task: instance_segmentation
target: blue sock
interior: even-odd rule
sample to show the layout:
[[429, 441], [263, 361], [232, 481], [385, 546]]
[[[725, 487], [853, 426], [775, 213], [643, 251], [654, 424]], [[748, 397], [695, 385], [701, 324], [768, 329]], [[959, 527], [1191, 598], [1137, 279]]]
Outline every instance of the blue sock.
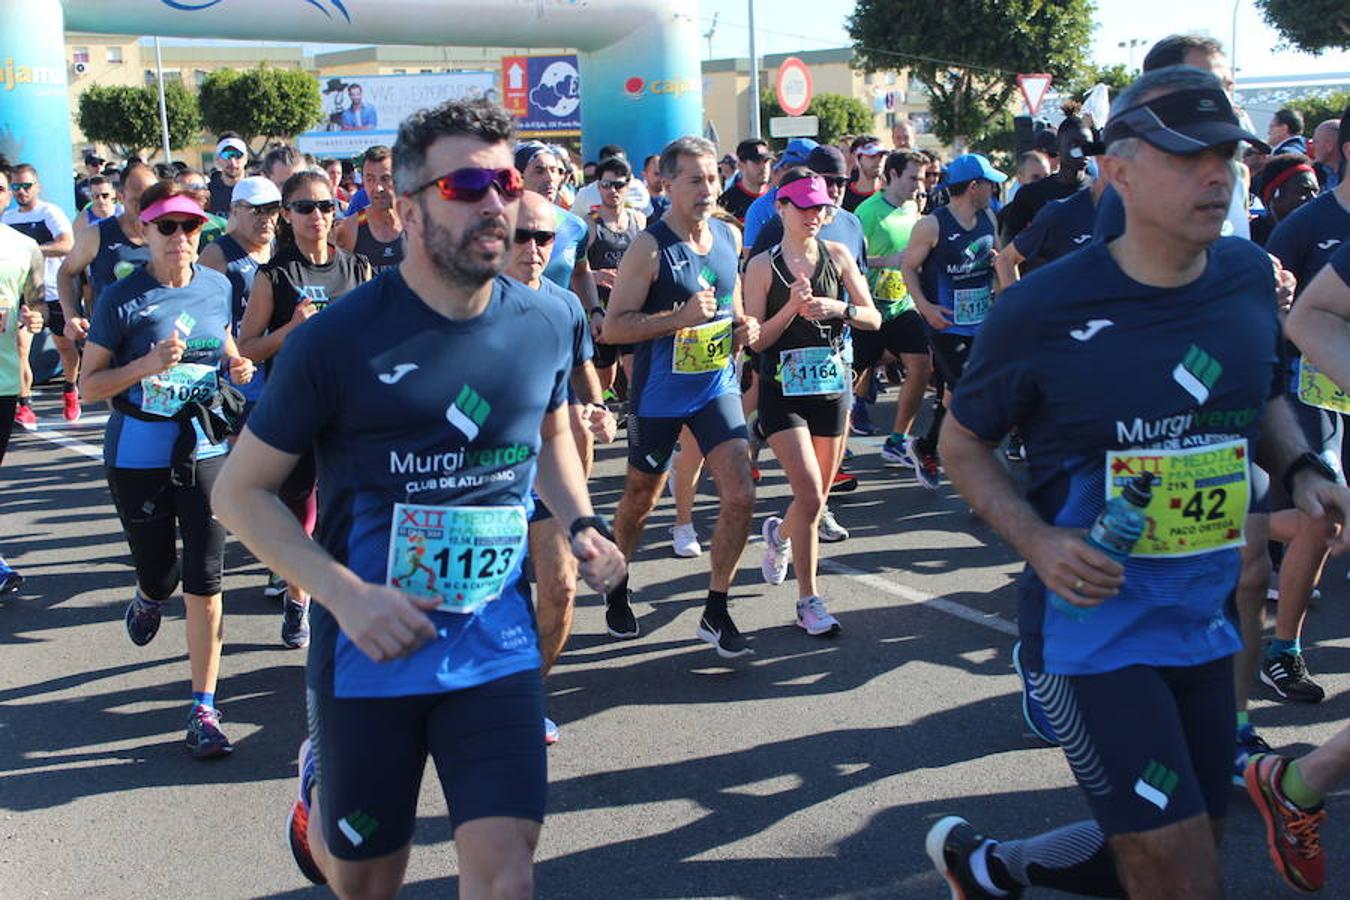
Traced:
[[196, 692], [194, 691], [192, 695], [194, 708], [199, 705], [214, 709], [214, 692]]
[[1277, 638], [1272, 638], [1267, 647], [1266, 658], [1271, 659], [1285, 653], [1296, 655], [1301, 655], [1301, 647], [1299, 637], [1292, 640], [1284, 640]]

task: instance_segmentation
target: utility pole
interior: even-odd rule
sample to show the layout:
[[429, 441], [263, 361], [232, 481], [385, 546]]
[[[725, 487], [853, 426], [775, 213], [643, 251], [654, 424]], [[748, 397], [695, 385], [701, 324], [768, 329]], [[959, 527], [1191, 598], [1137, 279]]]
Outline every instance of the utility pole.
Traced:
[[749, 25], [749, 80], [750, 100], [749, 137], [757, 139], [761, 137], [760, 92], [759, 63], [756, 51], [754, 13], [754, 0], [747, 0]]
[[159, 38], [155, 36], [154, 40], [158, 89], [158, 100], [161, 123], [162, 148], [164, 155], [164, 160], [166, 164], [171, 162], [170, 134], [168, 125], [161, 51]]

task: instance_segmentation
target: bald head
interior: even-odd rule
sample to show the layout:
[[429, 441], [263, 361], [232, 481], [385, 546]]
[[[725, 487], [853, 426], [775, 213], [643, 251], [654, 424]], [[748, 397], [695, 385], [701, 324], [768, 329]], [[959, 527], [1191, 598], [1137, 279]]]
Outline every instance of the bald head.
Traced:
[[1328, 119], [1319, 124], [1314, 131], [1312, 137], [1311, 155], [1315, 162], [1334, 167], [1338, 165], [1340, 161], [1338, 142], [1339, 120], [1335, 119]]
[[557, 207], [542, 195], [531, 191], [527, 191], [522, 194], [517, 214], [516, 233], [529, 233], [532, 237], [522, 243], [513, 238], [509, 248], [505, 274], [532, 287], [537, 287], [553, 247], [553, 237], [557, 227]]

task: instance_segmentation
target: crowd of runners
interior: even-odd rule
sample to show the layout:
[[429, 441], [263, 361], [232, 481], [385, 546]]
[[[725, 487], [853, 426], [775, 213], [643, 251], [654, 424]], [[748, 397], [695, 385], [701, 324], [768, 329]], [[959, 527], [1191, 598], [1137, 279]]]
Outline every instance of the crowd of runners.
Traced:
[[[1350, 773], [1350, 732], [1297, 761], [1272, 752], [1245, 710], [1258, 681], [1291, 704], [1325, 699], [1302, 650], [1303, 627], [1328, 555], [1350, 548], [1341, 419], [1350, 409], [1350, 114], [1309, 127], [1290, 109], [1277, 114], [1264, 141], [1245, 124], [1220, 45], [1181, 34], [1158, 42], [1103, 124], [1073, 108], [1005, 173], [983, 156], [919, 150], [911, 124], [835, 142], [742, 140], [731, 154], [689, 135], [641, 161], [610, 144], [590, 163], [548, 143], [515, 140], [510, 116], [488, 103], [450, 102], [408, 117], [393, 146], [371, 146], [352, 167], [275, 145], [256, 157], [238, 135], [220, 135], [214, 171], [87, 156], [75, 221], [42, 197], [41, 173], [18, 160], [0, 169], [0, 459], [14, 427], [35, 429], [29, 345], [45, 327], [61, 363], [63, 419], [105, 403], [104, 470], [132, 563], [125, 631], [138, 647], [156, 638], [165, 604], [183, 592], [190, 677], [186, 746], [199, 759], [231, 754], [215, 699], [221, 676], [223, 552], [230, 532], [268, 568], [284, 646], [306, 648], [308, 728], [287, 836], [303, 874], [347, 897], [392, 896], [404, 877], [425, 757], [435, 758], [452, 818], [462, 896], [527, 897], [547, 792], [546, 748], [560, 733], [546, 716], [544, 678], [566, 647], [580, 582], [603, 597], [612, 639], [640, 639], [645, 604], [667, 592], [631, 563], [669, 481], [675, 512], [671, 552], [708, 561], [709, 583], [695, 637], [727, 660], [754, 653], [728, 600], [753, 531], [764, 583], [796, 582], [795, 623], [808, 641], [844, 631], [817, 579], [822, 545], [850, 538], [829, 509], [831, 494], [851, 490], [849, 435], [883, 435], [879, 458], [934, 491], [947, 479], [1028, 564], [1018, 584], [1020, 640], [1012, 650], [1029, 728], [1064, 751], [1093, 817], [1041, 835], [994, 840], [955, 814], [932, 826], [926, 849], [956, 898], [1011, 897], [1034, 885], [1093, 896], [1210, 898], [1223, 893], [1217, 845], [1233, 790], [1245, 788], [1266, 823], [1272, 859], [1287, 884], [1307, 892], [1323, 886], [1323, 797]], [[595, 510], [586, 491], [597, 444], [627, 440], [626, 480], [615, 510]], [[780, 516], [755, 508], [759, 461], [767, 448], [787, 477], [792, 499]], [[692, 525], [693, 495], [705, 468], [719, 497], [716, 524], [705, 540]], [[896, 391], [894, 419], [879, 428], [870, 413], [887, 385]], [[0, 592], [19, 592], [24, 578], [0, 559]], [[1131, 502], [1146, 516], [1122, 544]]]

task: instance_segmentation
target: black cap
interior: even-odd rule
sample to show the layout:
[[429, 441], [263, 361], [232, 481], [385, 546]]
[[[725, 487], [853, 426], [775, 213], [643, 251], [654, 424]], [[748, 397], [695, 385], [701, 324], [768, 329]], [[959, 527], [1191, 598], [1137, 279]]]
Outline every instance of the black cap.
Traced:
[[92, 151], [84, 153], [84, 163], [87, 165], [103, 164], [105, 160]]
[[757, 162], [772, 158], [765, 141], [758, 139], [746, 139], [738, 143], [735, 158], [741, 161], [753, 161]]
[[1057, 156], [1058, 150], [1058, 139], [1057, 134], [1052, 128], [1044, 128], [1037, 131], [1033, 139], [1033, 145], [1034, 149], [1052, 156]]
[[806, 166], [815, 173], [824, 176], [849, 176], [847, 164], [841, 151], [833, 145], [823, 144], [811, 150], [806, 161]]
[[1123, 138], [1136, 137], [1167, 153], [1178, 155], [1193, 155], [1223, 144], [1244, 141], [1269, 151], [1268, 146], [1257, 137], [1242, 128], [1227, 96], [1222, 90], [1205, 88], [1184, 90], [1163, 95], [1110, 116], [1104, 134], [1104, 142], [1108, 145]]

